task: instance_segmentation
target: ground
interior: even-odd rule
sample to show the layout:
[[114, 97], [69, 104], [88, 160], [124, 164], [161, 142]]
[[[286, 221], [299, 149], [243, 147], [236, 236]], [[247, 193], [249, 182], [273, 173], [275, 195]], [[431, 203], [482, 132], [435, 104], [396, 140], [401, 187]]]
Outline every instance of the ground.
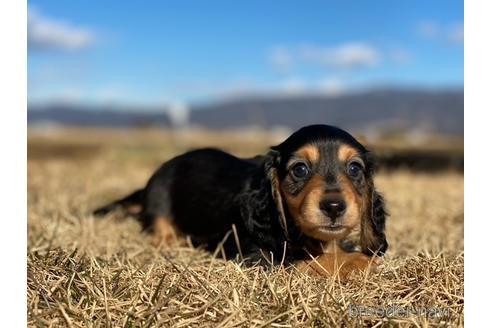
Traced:
[[289, 267], [260, 268], [244, 266], [238, 263], [215, 258], [206, 252], [186, 247], [157, 249], [149, 244], [149, 237], [141, 233], [139, 225], [134, 220], [114, 217], [99, 221], [90, 215], [92, 209], [143, 185], [160, 162], [187, 148], [213, 144], [245, 156], [261, 151], [278, 137], [269, 135], [270, 139], [255, 135], [203, 138], [147, 132], [136, 134], [125, 131], [113, 132], [87, 131], [63, 132], [30, 131], [28, 151], [28, 210], [27, 289], [29, 326], [75, 327], [86, 326], [140, 327], [159, 326], [240, 327], [343, 326], [430, 326], [439, 325], [462, 326], [464, 318], [463, 189], [463, 175], [458, 172], [445, 171], [431, 174], [401, 170], [389, 172], [382, 170], [377, 175], [376, 184], [386, 198], [390, 215], [387, 224], [387, 235], [390, 246], [383, 271], [375, 276], [356, 275], [344, 282], [336, 279], [310, 277]]

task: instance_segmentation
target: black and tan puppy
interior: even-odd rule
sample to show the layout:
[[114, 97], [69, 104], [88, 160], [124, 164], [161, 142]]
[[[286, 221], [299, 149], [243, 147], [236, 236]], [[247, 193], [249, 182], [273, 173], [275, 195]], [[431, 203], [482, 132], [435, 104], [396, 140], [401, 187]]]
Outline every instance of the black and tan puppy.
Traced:
[[163, 164], [150, 179], [146, 187], [95, 211], [94, 215], [103, 215], [119, 207], [136, 216], [145, 230], [154, 233], [162, 243], [169, 243], [181, 236], [188, 235], [194, 244], [205, 245], [210, 251], [222, 246], [227, 257], [234, 257], [238, 254], [253, 261], [265, 257], [274, 261], [295, 264], [300, 268], [324, 274], [331, 274], [337, 271], [347, 273], [355, 269], [374, 268], [373, 263], [378, 264], [387, 247], [384, 230], [386, 215], [382, 197], [375, 189], [373, 182], [373, 162], [369, 152], [350, 134], [336, 127], [325, 125], [312, 125], [300, 129], [279, 145], [271, 148], [267, 154], [250, 159], [240, 159], [222, 151], [214, 149], [203, 149], [192, 151], [176, 157]]

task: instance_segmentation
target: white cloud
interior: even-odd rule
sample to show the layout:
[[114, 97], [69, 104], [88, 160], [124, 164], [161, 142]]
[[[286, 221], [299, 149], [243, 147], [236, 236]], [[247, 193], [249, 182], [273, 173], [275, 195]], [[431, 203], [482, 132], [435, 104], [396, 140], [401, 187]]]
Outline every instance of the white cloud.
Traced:
[[321, 93], [334, 96], [341, 94], [344, 90], [344, 86], [342, 81], [338, 78], [334, 77], [326, 77], [328, 78], [321, 79], [318, 83], [318, 88]]
[[463, 24], [459, 24], [450, 28], [448, 32], [447, 37], [448, 41], [450, 44], [459, 45], [464, 43], [464, 28]]
[[380, 50], [370, 44], [359, 42], [352, 42], [330, 47], [310, 44], [303, 44], [291, 47], [277, 46], [273, 47], [269, 53], [269, 60], [275, 70], [284, 73], [288, 72], [293, 66], [312, 65], [320, 66], [326, 68], [341, 70], [348, 70], [372, 67], [378, 65], [382, 57]]
[[119, 106], [123, 108], [132, 108], [139, 107], [166, 110], [174, 125], [185, 125], [188, 119], [189, 111], [187, 104], [190, 100], [182, 90], [203, 100], [217, 99], [221, 100], [254, 97], [294, 97], [308, 95], [337, 96], [351, 90], [351, 87], [337, 76], [330, 76], [319, 79], [308, 80], [298, 76], [290, 76], [271, 81], [257, 80], [246, 80], [242, 79], [223, 81], [208, 81], [202, 85], [192, 83], [187, 86], [183, 85], [181, 89], [166, 95], [164, 90], [149, 93], [144, 90], [125, 85], [110, 83], [95, 85], [81, 82], [68, 85], [63, 83], [44, 85], [34, 88], [29, 88], [28, 99], [29, 104], [43, 105], [53, 103], [83, 104], [90, 105]]
[[[300, 94], [305, 93], [308, 87], [307, 83], [303, 79], [296, 77], [291, 77], [280, 83], [278, 88], [280, 92], [293, 95], [298, 94]], [[272, 86], [272, 90], [273, 89], [277, 88], [274, 86]]]
[[35, 88], [30, 87], [28, 91], [28, 102], [36, 104], [44, 104], [52, 102], [65, 103], [77, 103], [85, 99], [83, 90], [79, 86], [75, 86], [61, 86], [57, 87], [43, 86]]
[[418, 24], [417, 28], [419, 35], [426, 39], [436, 41], [450, 45], [462, 45], [464, 42], [464, 27], [463, 23], [458, 23], [446, 26], [432, 21], [426, 21]]
[[391, 61], [397, 64], [405, 64], [410, 62], [412, 58], [411, 54], [406, 49], [400, 48], [393, 48], [388, 52], [388, 56]]
[[39, 83], [35, 88], [31, 87], [28, 88], [28, 102], [34, 104], [65, 103], [78, 103], [99, 105], [138, 106], [153, 108], [165, 108], [171, 102], [169, 97], [167, 97], [161, 93], [148, 93], [144, 90], [130, 86], [114, 83], [110, 83], [94, 84], [82, 81], [74, 81], [70, 83], [59, 82], [55, 83], [43, 84]]
[[290, 51], [286, 48], [281, 46], [277, 46], [273, 48], [272, 48], [269, 54], [269, 59], [275, 69], [281, 72], [285, 72], [291, 69], [291, 68], [293, 64], [293, 56]]
[[426, 21], [424, 22], [420, 22], [417, 27], [419, 34], [423, 37], [428, 39], [432, 39], [437, 38], [440, 32], [440, 28], [437, 23], [430, 21]]
[[302, 45], [299, 52], [301, 60], [306, 62], [334, 68], [344, 69], [348, 69], [370, 67], [377, 65], [380, 59], [380, 54], [379, 50], [372, 46], [364, 43], [349, 43], [334, 47], [322, 47], [311, 45]]
[[352, 89], [338, 76], [328, 76], [318, 79], [309, 80], [299, 77], [291, 76], [289, 77], [280, 79], [273, 81], [250, 81], [247, 85], [241, 82], [235, 81], [230, 81], [226, 83], [227, 87], [222, 86], [222, 84], [210, 85], [209, 95], [213, 98], [225, 100], [260, 96], [277, 97], [294, 97], [308, 95], [338, 96]]
[[89, 29], [81, 27], [75, 27], [65, 22], [60, 21], [45, 17], [36, 10], [31, 8], [28, 9], [27, 26], [27, 34], [28, 46], [30, 50], [77, 50], [86, 48], [94, 44], [96, 38], [94, 32]]

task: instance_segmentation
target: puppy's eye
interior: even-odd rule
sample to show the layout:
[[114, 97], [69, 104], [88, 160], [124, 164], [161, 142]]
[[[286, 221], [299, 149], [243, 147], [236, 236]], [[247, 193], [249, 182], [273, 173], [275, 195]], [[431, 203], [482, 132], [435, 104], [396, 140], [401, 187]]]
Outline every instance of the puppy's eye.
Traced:
[[349, 164], [347, 170], [347, 174], [352, 177], [357, 177], [361, 174], [362, 170], [362, 165], [356, 162], [353, 162]]
[[308, 176], [309, 174], [309, 169], [307, 165], [303, 163], [297, 163], [292, 167], [291, 171], [295, 178], [304, 178]]

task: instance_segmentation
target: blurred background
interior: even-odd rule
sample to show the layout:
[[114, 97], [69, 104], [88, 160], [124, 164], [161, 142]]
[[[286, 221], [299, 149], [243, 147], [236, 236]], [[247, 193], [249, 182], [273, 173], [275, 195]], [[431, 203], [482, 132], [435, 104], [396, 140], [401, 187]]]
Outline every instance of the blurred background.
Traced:
[[219, 146], [240, 155], [249, 156], [281, 141], [295, 130], [307, 124], [320, 123], [337, 125], [356, 135], [377, 152], [381, 165], [388, 169], [404, 167], [419, 170], [463, 170], [463, 86], [464, 64], [463, 1], [390, 1], [310, 2], [288, 1], [276, 2], [254, 1], [158, 1], [132, 2], [87, 0], [64, 2], [43, 0], [28, 2], [28, 155], [30, 159], [57, 158], [84, 158], [118, 150], [124, 159], [155, 158], [156, 162], [181, 151], [200, 146]]

